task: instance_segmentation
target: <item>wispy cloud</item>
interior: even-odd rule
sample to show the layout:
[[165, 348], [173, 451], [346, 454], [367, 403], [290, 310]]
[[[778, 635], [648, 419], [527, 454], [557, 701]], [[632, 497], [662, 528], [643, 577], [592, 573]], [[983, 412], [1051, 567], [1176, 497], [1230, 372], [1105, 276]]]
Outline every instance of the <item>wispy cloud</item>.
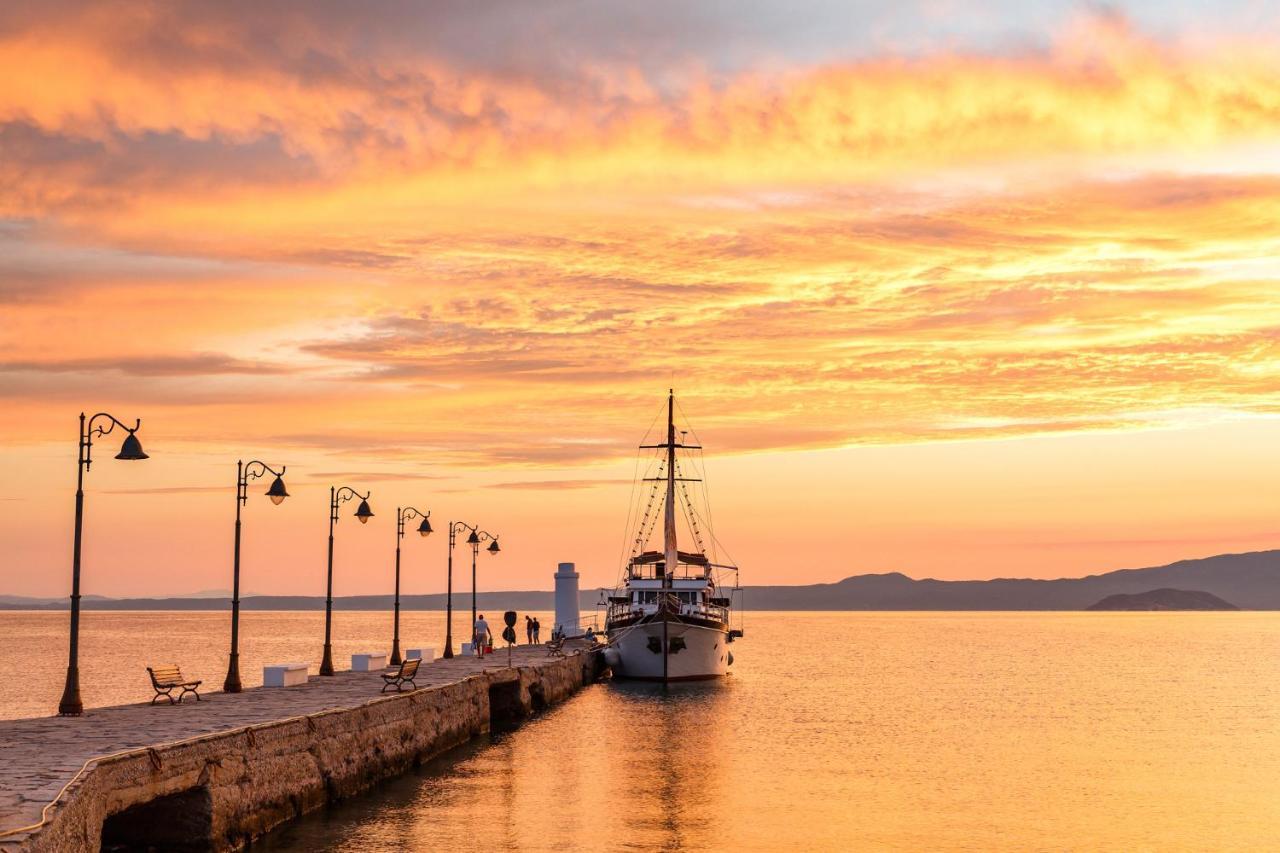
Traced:
[[313, 480], [365, 482], [431, 480], [453, 479], [456, 475], [440, 474], [431, 474], [401, 471], [393, 472], [364, 472], [353, 471], [349, 472], [316, 472], [307, 474], [308, 479]]
[[229, 487], [224, 484], [219, 486], [185, 486], [151, 487], [124, 489], [108, 489], [103, 491], [108, 494], [133, 495], [199, 494], [205, 493], [234, 492], [234, 484]]
[[490, 484], [486, 488], [513, 490], [546, 491], [587, 489], [620, 484], [630, 484], [630, 480], [611, 478], [598, 478], [594, 479], [575, 479], [503, 482]]
[[146, 357], [125, 357], [117, 358], [103, 357], [40, 361], [0, 361], [0, 372], [69, 373], [92, 373], [113, 372], [142, 377], [183, 376], [199, 376], [225, 374], [278, 374], [286, 371], [281, 366], [249, 361], [222, 354], [205, 353], [185, 355], [158, 355]]
[[[624, 36], [617, 51], [585, 46], [593, 60], [566, 62], [562, 50], [459, 51], [481, 24], [512, 35], [489, 11], [442, 8], [432, 28], [458, 39], [408, 38], [343, 9], [274, 8], [253, 21], [214, 7], [176, 6], [117, 16], [71, 3], [59, 23], [11, 10], [0, 33], [0, 68], [11, 82], [0, 96], [0, 214], [6, 251], [0, 392], [13, 407], [55, 406], [98, 395], [140, 405], [175, 423], [199, 416], [228, 432], [329, 456], [371, 477], [380, 459], [445, 466], [581, 465], [628, 455], [634, 417], [671, 382], [695, 397], [719, 448], [739, 452], [1145, 426], [1150, 413], [1198, 406], [1253, 412], [1276, 408], [1280, 162], [1269, 152], [1280, 133], [1280, 62], [1258, 37], [1268, 22], [1196, 40], [1149, 35], [1121, 11], [1054, 17], [1025, 44], [985, 37], [895, 48], [869, 42], [844, 51], [832, 37], [807, 61], [762, 60], [768, 30], [717, 15], [672, 12], [689, 25], [660, 61], [624, 46], [660, 42], [653, 33], [628, 34], [619, 17], [583, 11], [579, 26]], [[697, 61], [727, 25], [756, 46], [739, 56]], [[514, 19], [542, 21], [548, 43], [565, 43], [563, 13], [506, 7]]]

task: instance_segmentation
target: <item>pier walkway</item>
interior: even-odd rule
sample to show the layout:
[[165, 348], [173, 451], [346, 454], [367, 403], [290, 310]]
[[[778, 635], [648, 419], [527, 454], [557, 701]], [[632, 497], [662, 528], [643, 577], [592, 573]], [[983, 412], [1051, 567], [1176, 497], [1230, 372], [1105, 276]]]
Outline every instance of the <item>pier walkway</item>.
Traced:
[[[384, 699], [416, 697], [417, 706], [433, 692], [483, 675], [490, 682], [519, 683], [522, 672], [534, 679], [564, 659], [550, 658], [545, 646], [520, 646], [513, 649], [510, 668], [505, 648], [483, 659], [472, 656], [438, 659], [419, 668], [416, 691], [380, 693], [383, 682], [378, 672], [340, 672], [331, 677], [310, 676], [306, 684], [282, 688], [250, 688], [237, 695], [210, 690], [198, 703], [190, 697], [182, 705], [140, 704], [87, 709], [82, 718], [49, 717], [0, 721], [0, 834], [0, 852], [34, 849], [29, 843], [42, 828], [16, 833], [12, 830], [43, 823], [48, 826], [76, 795], [77, 788], [103, 759], [126, 753], [147, 755], [159, 769], [158, 749], [167, 748], [207, 736], [249, 730], [248, 744], [255, 744], [252, 729], [304, 718], [308, 731], [316, 732], [316, 716], [360, 709]], [[574, 657], [585, 648], [581, 642], [569, 642], [564, 650]], [[541, 686], [535, 688], [535, 708], [544, 704]], [[140, 668], [139, 681], [145, 682], [146, 671]], [[487, 730], [489, 707], [482, 727]]]

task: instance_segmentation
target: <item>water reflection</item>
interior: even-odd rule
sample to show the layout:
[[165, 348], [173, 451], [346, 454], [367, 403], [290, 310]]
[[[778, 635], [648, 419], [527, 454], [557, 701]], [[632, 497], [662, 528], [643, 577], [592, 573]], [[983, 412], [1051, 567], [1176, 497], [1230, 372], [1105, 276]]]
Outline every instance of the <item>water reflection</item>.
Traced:
[[725, 804], [720, 795], [725, 787], [727, 724], [724, 713], [731, 684], [725, 681], [670, 685], [621, 682], [609, 685], [618, 719], [610, 728], [609, 752], [620, 759], [612, 771], [614, 787], [631, 790], [625, 806], [614, 806], [622, 822], [623, 843], [643, 849], [681, 849], [706, 846], [712, 839], [705, 837], [716, 821], [708, 819], [723, 813]]
[[265, 850], [350, 850], [463, 849], [483, 837], [482, 847], [497, 849], [703, 849], [713, 847], [727, 806], [726, 750], [733, 739], [724, 719], [732, 686], [728, 681], [674, 686], [619, 683], [591, 686], [573, 701], [531, 720], [518, 729], [489, 737], [454, 751], [364, 797], [285, 827], [267, 840]]
[[[916, 850], [1139, 849], [1274, 849], [1280, 821], [1280, 615], [1263, 613], [1225, 614], [771, 614], [757, 617], [734, 674], [724, 682], [662, 687], [624, 683], [597, 685], [515, 729], [464, 749], [348, 804], [303, 819], [271, 839], [266, 849], [343, 851], [497, 849], [562, 851], [868, 849]], [[796, 637], [824, 636], [821, 650], [799, 648]]]

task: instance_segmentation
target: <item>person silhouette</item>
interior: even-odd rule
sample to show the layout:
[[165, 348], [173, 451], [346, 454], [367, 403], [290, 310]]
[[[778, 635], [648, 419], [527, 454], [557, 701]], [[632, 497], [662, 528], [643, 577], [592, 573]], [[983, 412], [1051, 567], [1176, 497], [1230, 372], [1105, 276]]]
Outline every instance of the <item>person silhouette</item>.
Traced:
[[479, 614], [474, 627], [473, 643], [478, 657], [483, 657], [485, 647], [492, 642], [492, 634], [483, 614]]
[[532, 644], [535, 642], [534, 637], [534, 630], [532, 618], [526, 614], [526, 626], [527, 643]]

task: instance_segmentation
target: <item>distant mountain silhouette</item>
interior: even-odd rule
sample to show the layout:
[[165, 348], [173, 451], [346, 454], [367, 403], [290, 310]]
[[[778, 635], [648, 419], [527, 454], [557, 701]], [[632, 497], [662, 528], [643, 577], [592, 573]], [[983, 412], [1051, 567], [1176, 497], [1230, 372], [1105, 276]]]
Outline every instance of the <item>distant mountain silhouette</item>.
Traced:
[[[25, 609], [38, 609], [45, 604], [66, 609], [68, 605], [68, 600], [66, 596], [58, 597], [31, 597], [0, 594], [0, 609], [10, 609], [17, 607]], [[107, 601], [114, 600], [107, 597], [95, 595], [82, 595], [82, 606], [91, 601]], [[4, 608], [4, 605], [12, 605], [8, 608]]]
[[803, 586], [765, 586], [746, 589], [747, 609], [840, 610], [1081, 610], [1109, 595], [1142, 593], [1157, 588], [1195, 589], [1209, 592], [1245, 609], [1280, 610], [1280, 551], [1265, 551], [1181, 561], [1161, 567], [1122, 570], [1079, 578], [1045, 579], [1000, 579], [977, 581], [914, 580], [900, 573], [854, 576], [834, 584]]
[[1092, 611], [1233, 611], [1241, 609], [1212, 594], [1197, 590], [1184, 590], [1165, 588], [1134, 594], [1116, 594], [1108, 596], [1086, 609]]
[[[1048, 580], [1026, 579], [998, 579], [982, 581], [916, 580], [899, 573], [857, 575], [835, 583], [787, 586], [751, 586], [744, 588], [743, 603], [746, 610], [1084, 610], [1110, 595], [1143, 593], [1156, 589], [1201, 590], [1250, 610], [1280, 610], [1280, 551], [1264, 551], [1181, 561], [1161, 567], [1123, 570], [1084, 577]], [[214, 610], [230, 608], [227, 598], [86, 599], [81, 604], [87, 610]], [[553, 610], [554, 602], [551, 591], [481, 592], [477, 598], [479, 609]], [[311, 610], [324, 608], [322, 596], [255, 596], [241, 600], [244, 610]], [[391, 608], [391, 595], [336, 597], [335, 610], [383, 610]], [[8, 598], [0, 598], [0, 609], [66, 609], [67, 601]], [[402, 596], [402, 608], [409, 610], [436, 610], [445, 608], [445, 594]], [[581, 591], [581, 608], [590, 611], [600, 597], [598, 588]], [[454, 594], [455, 609], [470, 609], [470, 593]]]

